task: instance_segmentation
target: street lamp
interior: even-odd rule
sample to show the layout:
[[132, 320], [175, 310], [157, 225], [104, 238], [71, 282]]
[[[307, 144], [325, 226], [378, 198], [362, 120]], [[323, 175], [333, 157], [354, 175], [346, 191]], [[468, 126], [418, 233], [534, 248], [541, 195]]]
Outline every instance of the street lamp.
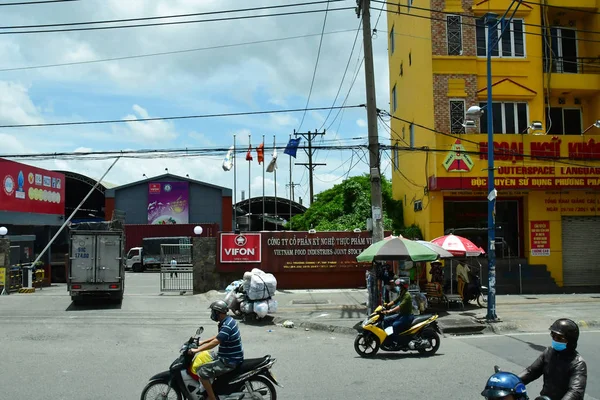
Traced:
[[524, 133], [528, 131], [539, 132], [541, 131], [543, 133], [534, 133], [534, 135], [545, 135], [545, 134], [542, 122], [538, 121], [533, 121], [530, 126], [529, 126], [521, 133]]
[[2, 226], [1, 228], [0, 226], [0, 236], [6, 236], [8, 233], [8, 229], [6, 227]]
[[600, 120], [597, 120], [597, 121], [585, 130], [582, 134], [584, 134], [590, 130], [590, 129], [594, 127], [600, 129]]
[[195, 226], [194, 229], [194, 234], [200, 236], [203, 232], [203, 228], [200, 226]]

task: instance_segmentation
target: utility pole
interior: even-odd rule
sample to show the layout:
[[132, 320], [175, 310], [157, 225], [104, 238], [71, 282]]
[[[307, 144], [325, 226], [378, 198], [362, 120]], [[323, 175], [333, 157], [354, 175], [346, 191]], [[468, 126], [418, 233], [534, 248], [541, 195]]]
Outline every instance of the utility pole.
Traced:
[[295, 201], [294, 188], [294, 187], [299, 186], [300, 186], [300, 184], [296, 184], [292, 182], [291, 184], [286, 184], [286, 187], [291, 187], [290, 192], [290, 197], [292, 201]]
[[[370, 0], [357, 0], [357, 7], [356, 11], [359, 18], [362, 16], [365, 76], [366, 88], [366, 97], [368, 132], [369, 162], [370, 169], [371, 191], [372, 223], [373, 221], [372, 242], [375, 243], [383, 239], [382, 206], [382, 196], [380, 170], [380, 161], [377, 122], [378, 112], [377, 114], [373, 59], [372, 34], [370, 15]], [[370, 292], [369, 311], [372, 312], [378, 299], [376, 286], [372, 283]], [[372, 274], [371, 278], [376, 282], [375, 275], [375, 266], [373, 266]]]
[[312, 160], [315, 151], [312, 147], [312, 139], [317, 136], [322, 136], [326, 134], [325, 130], [319, 134], [316, 129], [314, 133], [309, 131], [306, 133], [297, 133], [294, 129], [294, 135], [297, 136], [299, 135], [306, 139], [308, 143], [308, 149], [304, 149], [308, 157], [308, 163], [295, 163], [295, 165], [303, 165], [307, 167], [309, 171], [309, 186], [310, 196], [309, 205], [313, 203], [314, 195], [313, 176], [314, 168], [317, 166], [323, 166], [327, 163], [313, 163]]

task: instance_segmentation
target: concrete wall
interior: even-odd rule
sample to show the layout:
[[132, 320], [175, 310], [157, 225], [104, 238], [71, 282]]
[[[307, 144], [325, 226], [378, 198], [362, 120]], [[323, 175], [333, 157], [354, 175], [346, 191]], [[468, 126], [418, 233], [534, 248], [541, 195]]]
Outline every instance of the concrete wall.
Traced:
[[[201, 185], [190, 182], [189, 191], [189, 223], [217, 223], [222, 227], [222, 198], [223, 196], [222, 189], [214, 187]], [[126, 224], [148, 224], [147, 210], [148, 202], [148, 183], [141, 183], [141, 184], [120, 189], [115, 191], [115, 209], [121, 210], [126, 213]], [[156, 179], [157, 182], [163, 182], [176, 181], [176, 179], [170, 178]]]
[[243, 273], [238, 272], [224, 273], [218, 273], [216, 265], [217, 249], [217, 238], [213, 237], [193, 237], [193, 294], [203, 293], [212, 290], [224, 290], [231, 282], [242, 278]]

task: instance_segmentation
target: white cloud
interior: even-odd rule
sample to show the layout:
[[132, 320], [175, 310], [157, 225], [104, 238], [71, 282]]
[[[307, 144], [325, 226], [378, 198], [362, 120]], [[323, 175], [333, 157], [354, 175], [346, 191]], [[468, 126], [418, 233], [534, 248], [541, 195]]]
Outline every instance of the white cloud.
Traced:
[[0, 123], [4, 125], [21, 124], [34, 124], [42, 122], [42, 119], [37, 108], [29, 97], [28, 88], [21, 84], [12, 82], [0, 81]]
[[363, 119], [358, 119], [356, 122], [356, 124], [360, 127], [365, 128], [363, 127], [367, 127], [367, 122]]
[[[161, 141], [163, 142], [173, 140], [178, 136], [172, 123], [164, 120], [155, 120], [157, 121], [135, 122], [127, 122], [128, 132], [125, 132], [135, 141], [145, 142], [152, 141]], [[147, 110], [136, 104], [132, 108], [139, 115], [130, 114], [122, 118], [123, 120], [132, 121], [151, 118]], [[123, 131], [121, 128], [115, 128], [118, 130]]]

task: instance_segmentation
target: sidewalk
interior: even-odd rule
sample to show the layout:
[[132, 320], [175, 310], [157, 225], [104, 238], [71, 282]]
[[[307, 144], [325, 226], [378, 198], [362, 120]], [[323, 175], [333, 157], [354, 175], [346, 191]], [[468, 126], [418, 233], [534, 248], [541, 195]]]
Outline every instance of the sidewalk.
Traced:
[[[496, 297], [498, 322], [488, 323], [485, 319], [488, 310], [471, 304], [462, 309], [456, 304], [451, 304], [450, 309], [436, 304], [425, 313], [436, 313], [440, 316], [439, 323], [445, 333], [460, 334], [471, 334], [481, 332], [538, 332], [546, 330], [553, 321], [560, 317], [568, 317], [579, 323], [582, 329], [600, 327], [600, 294], [570, 294], [554, 295], [504, 295]], [[273, 322], [280, 324], [286, 321], [292, 321], [295, 327], [350, 334], [356, 334], [356, 330], [367, 315], [366, 301], [367, 293], [365, 289], [335, 289], [330, 290], [279, 290], [273, 298], [278, 301], [278, 311], [273, 314]], [[212, 291], [204, 294], [210, 301], [224, 298], [224, 291]]]

